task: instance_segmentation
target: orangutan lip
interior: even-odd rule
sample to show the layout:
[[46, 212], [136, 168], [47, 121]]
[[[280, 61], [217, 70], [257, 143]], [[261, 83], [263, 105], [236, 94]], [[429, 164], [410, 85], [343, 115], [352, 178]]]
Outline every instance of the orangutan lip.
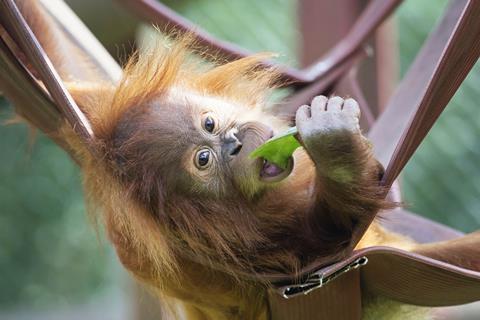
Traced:
[[265, 182], [278, 182], [282, 180], [288, 176], [291, 172], [293, 168], [293, 158], [290, 162], [287, 168], [285, 169], [280, 168], [280, 167], [273, 163], [268, 162], [267, 160], [263, 159], [263, 164], [262, 168], [260, 172], [260, 179]]
[[271, 163], [266, 160], [264, 160], [262, 169], [261, 174], [262, 177], [274, 177], [282, 173], [284, 170], [273, 163]]

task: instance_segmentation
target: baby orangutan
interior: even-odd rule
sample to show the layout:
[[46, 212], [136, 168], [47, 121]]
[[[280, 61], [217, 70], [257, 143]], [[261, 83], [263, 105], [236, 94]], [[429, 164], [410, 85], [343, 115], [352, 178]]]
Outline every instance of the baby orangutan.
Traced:
[[[242, 281], [242, 274], [258, 272], [292, 272], [319, 257], [340, 257], [348, 246], [355, 225], [381, 207], [381, 190], [377, 187], [380, 170], [358, 128], [359, 106], [353, 99], [316, 97], [310, 106], [303, 106], [297, 111], [296, 122], [304, 148], [295, 153], [290, 175], [262, 159], [250, 159], [249, 154], [275, 134], [287, 128], [286, 124], [261, 111], [262, 103], [243, 87], [237, 93], [248, 92], [246, 96], [230, 96], [220, 90], [214, 93], [176, 78], [181, 71], [176, 69], [172, 82], [158, 90], [165, 83], [156, 83], [150, 98], [132, 102], [131, 97], [121, 96], [122, 107], [115, 104], [116, 95], [123, 95], [115, 91], [112, 105], [124, 109], [110, 127], [95, 131], [106, 155], [105, 167], [100, 169], [97, 161], [84, 167], [87, 188], [105, 212], [107, 228], [123, 264], [138, 277], [169, 295], [188, 303], [200, 313], [215, 319], [238, 317], [242, 319], [258, 318], [264, 306], [251, 307], [261, 302], [264, 289], [257, 284]], [[213, 69], [211, 77], [216, 77], [215, 89], [225, 86], [234, 72], [250, 73], [244, 70], [233, 70], [224, 75]], [[120, 86], [136, 86], [134, 76]], [[239, 61], [219, 68], [236, 69]], [[87, 109], [90, 116], [94, 106]], [[209, 82], [202, 80], [197, 86]], [[178, 59], [170, 55], [167, 59]]]
[[[140, 60], [127, 68], [125, 79], [113, 93], [108, 104], [83, 105], [104, 151], [106, 162], [102, 165], [87, 156], [84, 167], [86, 188], [97, 204], [103, 207], [108, 231], [123, 264], [141, 280], [160, 289], [165, 295], [181, 299], [192, 311], [214, 319], [257, 319], [265, 311], [264, 296], [265, 288], [260, 284], [247, 282], [242, 275], [258, 272], [294, 272], [314, 259], [340, 257], [348, 247], [354, 225], [382, 207], [381, 190], [377, 186], [381, 171], [358, 127], [359, 107], [353, 99], [316, 97], [310, 106], [302, 106], [296, 114], [296, 122], [304, 148], [295, 153], [290, 175], [262, 159], [250, 159], [249, 154], [275, 134], [286, 129], [287, 124], [262, 111], [264, 94], [273, 75], [271, 71], [256, 70], [256, 58], [241, 60], [201, 73], [185, 68], [185, 61], [179, 61], [181, 53], [163, 53], [162, 69], [150, 70], [159, 62]], [[140, 59], [158, 59], [159, 53], [150, 55]], [[82, 93], [72, 90], [78, 101], [82, 101]], [[139, 75], [156, 74], [147, 80]]]
[[[288, 129], [287, 123], [265, 112], [269, 92], [277, 77], [275, 70], [258, 68], [258, 61], [265, 56], [257, 55], [207, 69], [189, 59], [189, 37], [145, 51], [128, 63], [120, 84], [101, 83], [92, 78], [82, 82], [74, 76], [83, 68], [92, 72], [87, 64], [73, 57], [76, 53], [54, 44], [67, 41], [33, 1], [18, 1], [24, 14], [68, 86], [70, 91], [92, 124], [101, 158], [94, 158], [66, 124], [60, 133], [75, 152], [83, 171], [86, 194], [90, 204], [100, 212], [96, 217], [103, 223], [123, 265], [138, 279], [156, 290], [169, 305], [173, 318], [198, 319], [267, 319], [266, 290], [267, 284], [252, 280], [244, 275], [265, 272], [293, 273], [313, 260], [340, 258], [351, 245], [353, 227], [371, 216], [385, 205], [378, 182], [382, 172], [358, 126], [359, 106], [353, 99], [315, 97], [310, 106], [303, 106], [296, 112], [296, 123], [303, 146], [295, 152], [292, 166], [285, 171], [261, 159], [251, 159], [248, 154], [274, 135]], [[375, 225], [368, 231], [362, 246], [398, 240]]]

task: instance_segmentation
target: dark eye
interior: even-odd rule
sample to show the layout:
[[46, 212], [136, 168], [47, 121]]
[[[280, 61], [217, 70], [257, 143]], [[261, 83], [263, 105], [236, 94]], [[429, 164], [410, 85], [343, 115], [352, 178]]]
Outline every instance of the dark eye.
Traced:
[[196, 158], [195, 162], [197, 166], [199, 169], [203, 169], [209, 166], [211, 159], [210, 150], [206, 149], [203, 149], [196, 153]]
[[210, 132], [214, 132], [213, 131], [215, 127], [215, 122], [213, 118], [209, 116], [208, 115], [205, 119], [204, 123], [204, 127], [206, 131]]

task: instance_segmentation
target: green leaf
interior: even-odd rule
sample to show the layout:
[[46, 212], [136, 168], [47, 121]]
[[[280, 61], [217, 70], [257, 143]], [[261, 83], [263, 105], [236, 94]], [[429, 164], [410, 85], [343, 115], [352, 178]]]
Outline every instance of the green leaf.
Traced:
[[275, 164], [283, 169], [287, 168], [289, 161], [293, 153], [297, 148], [301, 146], [299, 142], [295, 137], [298, 132], [296, 127], [293, 127], [281, 134], [273, 137], [260, 146], [256, 149], [250, 154], [250, 158], [254, 158], [261, 157], [267, 160], [267, 161]]

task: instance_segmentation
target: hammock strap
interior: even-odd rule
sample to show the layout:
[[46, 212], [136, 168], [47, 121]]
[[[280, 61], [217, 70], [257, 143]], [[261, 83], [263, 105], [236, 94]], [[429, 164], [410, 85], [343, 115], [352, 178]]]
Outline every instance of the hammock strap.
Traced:
[[91, 151], [95, 153], [93, 145], [94, 135], [90, 123], [75, 102], [63, 84], [60, 77], [54, 68], [51, 62], [21, 14], [13, 0], [0, 1], [0, 15], [2, 24], [26, 55], [29, 60], [34, 66], [38, 72], [45, 86], [64, 116], [75, 131]]
[[14, 55], [3, 38], [0, 37], [0, 87], [3, 93], [14, 103], [16, 112], [54, 140], [59, 145], [61, 141], [56, 135], [57, 130], [63, 122], [63, 118], [55, 104], [52, 101], [49, 95], [39, 86], [37, 82]]
[[457, 0], [453, 1], [439, 27], [431, 35], [421, 50], [412, 66], [389, 103], [386, 110], [375, 123], [369, 134], [369, 138], [375, 147], [376, 158], [387, 168], [382, 183], [389, 188], [433, 125], [479, 57], [480, 47], [480, 1]]

